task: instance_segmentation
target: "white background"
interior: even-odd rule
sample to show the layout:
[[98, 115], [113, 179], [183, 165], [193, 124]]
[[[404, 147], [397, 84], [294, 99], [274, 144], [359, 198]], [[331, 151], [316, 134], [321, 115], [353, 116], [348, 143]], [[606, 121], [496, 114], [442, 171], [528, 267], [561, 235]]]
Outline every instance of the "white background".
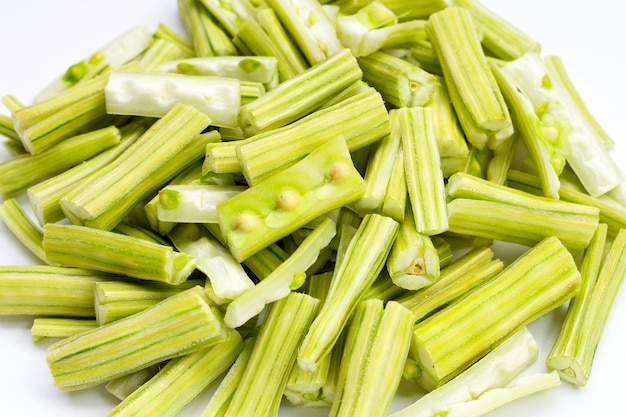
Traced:
[[[11, 94], [28, 103], [36, 93], [71, 64], [88, 55], [115, 36], [137, 24], [144, 24], [153, 30], [161, 21], [180, 31], [175, 0], [116, 0], [100, 1], [68, 0], [20, 0], [3, 3], [0, 19], [0, 95]], [[591, 111], [614, 139], [616, 143], [613, 154], [622, 170], [626, 156], [625, 98], [626, 94], [626, 62], [623, 45], [626, 33], [621, 2], [606, 0], [587, 1], [545, 0], [508, 1], [484, 0], [484, 4], [542, 43], [544, 53], [561, 55], [570, 75]], [[46, 344], [34, 344], [30, 337], [31, 318], [17, 317], [0, 317], [0, 416], [103, 416], [116, 403], [104, 391], [97, 389], [67, 394], [55, 388], [45, 363]], [[573, 417], [596, 415], [624, 415], [624, 392], [623, 383], [626, 372], [626, 338], [624, 327], [626, 316], [626, 293], [622, 290], [617, 297], [616, 303], [597, 352], [592, 375], [587, 387], [579, 389], [564, 384], [557, 388], [510, 404], [491, 414], [495, 416]], [[543, 359], [551, 346], [564, 311], [563, 308], [531, 325], [531, 330], [540, 344], [540, 359], [531, 371], [544, 371]], [[0, 225], [0, 265], [33, 263], [37, 261], [18, 246], [4, 225]], [[294, 409], [286, 405], [280, 416], [324, 416], [325, 412]], [[184, 412], [184, 416], [199, 416], [206, 400], [206, 395]], [[402, 386], [402, 397], [393, 404], [394, 410], [410, 400], [410, 387]], [[6, 159], [6, 154], [1, 152], [0, 160]]]

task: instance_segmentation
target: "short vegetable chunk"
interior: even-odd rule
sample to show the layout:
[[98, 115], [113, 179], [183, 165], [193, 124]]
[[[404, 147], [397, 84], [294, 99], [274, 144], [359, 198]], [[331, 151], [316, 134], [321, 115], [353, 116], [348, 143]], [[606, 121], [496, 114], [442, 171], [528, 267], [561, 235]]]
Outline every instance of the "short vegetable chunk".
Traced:
[[173, 247], [154, 243], [138, 238], [92, 228], [81, 226], [57, 224], [47, 224], [44, 229], [44, 237], [43, 244], [47, 259], [54, 264], [73, 266], [130, 276], [136, 278], [175, 284], [183, 283], [195, 268], [197, 262], [191, 257], [175, 251]]
[[348, 148], [342, 136], [331, 140], [311, 153], [301, 161], [222, 203], [217, 206], [218, 222], [231, 251], [237, 260], [241, 261], [289, 234], [323, 214], [360, 199], [365, 190], [365, 182], [353, 165]]
[[517, 330], [544, 314], [552, 310], [576, 295], [580, 287], [581, 277], [573, 257], [555, 236], [545, 239], [520, 257], [489, 282], [465, 295], [462, 299], [416, 325], [413, 337], [412, 354], [421, 370], [421, 374], [417, 379], [418, 383], [427, 390], [437, 388], [466, 369]]
[[142, 312], [78, 335], [53, 343], [48, 349], [46, 359], [57, 386], [65, 391], [77, 390], [97, 385], [174, 357], [180, 356], [197, 351], [223, 341], [225, 336], [223, 323], [207, 302], [203, 290], [198, 286], [170, 298]]

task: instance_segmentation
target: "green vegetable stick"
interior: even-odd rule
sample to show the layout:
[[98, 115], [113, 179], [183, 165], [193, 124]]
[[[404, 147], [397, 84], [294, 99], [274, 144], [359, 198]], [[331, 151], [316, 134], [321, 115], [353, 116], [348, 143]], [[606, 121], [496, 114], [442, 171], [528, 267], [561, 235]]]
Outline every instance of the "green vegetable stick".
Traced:
[[240, 382], [232, 397], [225, 416], [259, 415], [270, 417], [277, 415], [282, 395], [291, 370], [295, 363], [298, 348], [319, 306], [319, 301], [305, 294], [292, 292], [286, 297], [272, 304], [269, 308], [255, 342], [250, 358]]
[[94, 291], [96, 282], [114, 280], [116, 276], [83, 269], [35, 265], [37, 266], [0, 266], [0, 314], [15, 315], [25, 315], [83, 317], [91, 318], [95, 317], [94, 304]]
[[50, 176], [58, 174], [98, 154], [103, 151], [116, 145], [120, 142], [121, 136], [119, 131], [116, 127], [112, 126], [72, 137], [35, 155], [23, 154], [15, 156], [0, 163], [0, 192], [7, 196], [14, 196], [25, 190], [30, 186]]
[[415, 326], [412, 345], [412, 358], [416, 360], [420, 371], [417, 381], [425, 390], [433, 390], [462, 372], [517, 330], [572, 298], [580, 288], [581, 277], [572, 255], [556, 237], [549, 237], [540, 242], [521, 256], [486, 284], [475, 289], [456, 302]]
[[107, 417], [122, 416], [151, 416], [158, 415], [163, 417], [176, 416], [182, 410], [215, 380], [223, 374], [236, 359], [243, 347], [243, 342], [240, 335], [235, 331], [229, 331], [227, 339], [202, 350], [172, 359], [152, 378], [132, 393], [106, 415]]
[[171, 297], [144, 311], [98, 328], [57, 342], [49, 346], [46, 357], [47, 362], [56, 385], [64, 391], [78, 390], [94, 386], [134, 372], [162, 361], [201, 350], [223, 341], [225, 337], [223, 323], [208, 304], [200, 287], [196, 287]]
[[96, 320], [90, 318], [44, 317], [38, 317], [33, 320], [33, 324], [31, 327], [31, 333], [34, 341], [38, 342], [48, 338], [66, 338], [98, 327], [98, 324]]
[[280, 127], [284, 126], [308, 114], [317, 108], [325, 101], [361, 79], [362, 72], [356, 60], [349, 50], [345, 49], [322, 61], [275, 87], [262, 97], [242, 106], [240, 113], [240, 125], [249, 136]]
[[546, 359], [546, 363], [550, 370], [557, 370], [562, 379], [575, 385], [582, 386], [586, 385], [592, 369], [593, 359], [615, 300], [626, 275], [626, 229], [620, 229], [603, 258], [604, 240], [601, 236], [606, 235], [606, 226], [598, 229], [598, 240], [589, 250], [589, 260], [586, 255], [582, 270], [585, 281], [580, 297], [575, 297], [571, 304], [563, 326], [558, 338]]
[[35, 184], [27, 189], [28, 200], [40, 225], [57, 222], [66, 217], [60, 205], [60, 200], [80, 183], [87, 180], [90, 176], [113, 161], [144, 133], [145, 127], [138, 123], [131, 123], [120, 128], [121, 138], [120, 143], [102, 152], [96, 156], [59, 174]]
[[509, 113], [501, 93], [489, 67], [476, 32], [476, 28], [470, 12], [466, 9], [458, 7], [448, 7], [430, 16], [427, 27], [427, 33], [441, 65], [445, 81], [454, 107], [462, 127], [469, 142], [481, 150], [486, 146], [493, 148], [501, 141], [511, 136], [513, 129]]
[[[589, 196], [586, 192], [575, 189], [572, 185], [562, 183], [559, 189], [559, 198], [564, 201], [591, 207], [597, 207], [599, 210], [599, 219], [600, 223], [605, 223], [608, 227], [608, 232], [610, 236], [615, 236], [619, 229], [626, 228], [626, 214], [621, 206], [596, 198]], [[541, 184], [538, 176], [531, 174], [511, 169], [508, 173], [507, 178], [507, 183], [509, 187], [537, 195], [541, 195]]]
[[[62, 199], [62, 206], [65, 212], [78, 219], [91, 220], [107, 212], [123, 208], [120, 220], [126, 215], [143, 196], [145, 192], [155, 186], [148, 180], [161, 171], [166, 171], [163, 167], [176, 160], [177, 154], [184, 150], [210, 122], [207, 116], [188, 106], [178, 103], [164, 117], [160, 119], [130, 147], [86, 186], [82, 186], [80, 193], [71, 197]], [[119, 221], [109, 227], [114, 227]], [[131, 206], [126, 207], [124, 203]]]
[[374, 214], [368, 214], [364, 218], [347, 247], [344, 255], [335, 270], [328, 295], [306, 336], [298, 354], [298, 363], [304, 370], [315, 370], [323, 357], [330, 353], [342, 330], [352, 314], [356, 306], [367, 290], [375, 281], [383, 267], [397, 233], [399, 224], [391, 218]]
[[383, 300], [370, 299], [362, 302], [357, 306], [348, 330], [339, 377], [337, 391], [329, 416], [335, 417], [344, 416], [367, 415], [373, 417], [386, 416], [400, 382], [410, 346], [413, 321], [410, 311], [393, 301], [389, 302], [383, 307]]
[[231, 251], [237, 260], [242, 261], [262, 249], [284, 237], [325, 213], [355, 201], [362, 196], [365, 185], [363, 180], [352, 164], [349, 151], [342, 136], [331, 140], [294, 165], [255, 185], [217, 206], [217, 210], [219, 225]]
[[419, 108], [404, 108], [396, 110], [400, 127], [408, 194], [412, 209], [416, 231], [428, 235], [434, 235], [442, 233], [448, 229], [448, 222], [446, 204], [446, 193], [438, 148], [433, 125], [434, 114], [431, 108], [417, 107]]
[[117, 233], [82, 226], [59, 224], [47, 224], [44, 228], [43, 245], [46, 257], [51, 264], [66, 265], [108, 272], [146, 280], [157, 281], [175, 285], [184, 282], [195, 269], [197, 262], [192, 258], [182, 253], [175, 251], [173, 247], [152, 242], [142, 239]]
[[114, 281], [96, 282], [94, 290], [94, 295], [95, 317], [99, 325], [103, 325], [143, 311], [163, 300], [195, 286], [199, 286], [203, 285], [203, 281], [196, 279], [190, 279], [176, 286], [159, 282], [125, 281]]
[[567, 248], [577, 253], [586, 248], [594, 233], [599, 220], [599, 210], [595, 207], [591, 207], [534, 195], [490, 182], [467, 174], [457, 173], [450, 178], [447, 185], [449, 198], [448, 209], [449, 232], [478, 236], [531, 246], [548, 236], [558, 237]]

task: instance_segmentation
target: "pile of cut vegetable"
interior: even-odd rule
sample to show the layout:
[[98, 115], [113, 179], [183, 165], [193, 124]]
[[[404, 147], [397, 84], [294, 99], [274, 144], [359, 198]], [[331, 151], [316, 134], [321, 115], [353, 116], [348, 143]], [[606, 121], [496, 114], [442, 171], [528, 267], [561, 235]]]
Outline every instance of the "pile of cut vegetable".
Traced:
[[[176, 416], [210, 389], [201, 417], [278, 416], [282, 404], [335, 417], [481, 416], [507, 403], [565, 383], [584, 388], [590, 376], [595, 352], [626, 273], [626, 181], [610, 153], [613, 142], [586, 106], [558, 56], [542, 54], [542, 45], [475, 0], [229, 0], [176, 0], [183, 32], [164, 24], [132, 27], [69, 68], [29, 102], [3, 91], [0, 131], [10, 157], [0, 162], [0, 217], [16, 244], [28, 248], [39, 265], [0, 265], [0, 314], [33, 316], [32, 340], [48, 342], [44, 359], [60, 394], [101, 387], [117, 400], [106, 416]], [[556, 309], [567, 309], [551, 351], [539, 359], [537, 342], [527, 326]], [[389, 413], [400, 386], [415, 393], [407, 406]], [[518, 258], [506, 262], [497, 255], [499, 244], [520, 247]], [[545, 371], [526, 372], [538, 360], [545, 361]]]

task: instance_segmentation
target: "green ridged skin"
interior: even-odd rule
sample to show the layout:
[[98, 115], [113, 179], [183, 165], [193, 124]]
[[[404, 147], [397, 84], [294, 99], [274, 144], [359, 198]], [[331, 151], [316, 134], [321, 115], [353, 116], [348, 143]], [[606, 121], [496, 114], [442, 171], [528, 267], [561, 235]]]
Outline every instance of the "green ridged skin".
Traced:
[[94, 304], [94, 290], [97, 282], [107, 281], [117, 279], [114, 275], [75, 268], [35, 265], [37, 266], [0, 266], [0, 314], [15, 315], [24, 315], [82, 317], [91, 318], [95, 317]]
[[240, 113], [240, 125], [249, 136], [284, 126], [308, 114], [317, 108], [324, 102], [356, 82], [361, 80], [362, 72], [355, 58], [349, 50], [345, 49], [339, 53], [309, 68], [303, 72], [283, 82], [268, 92], [262, 97], [242, 106]]
[[159, 244], [142, 239], [117, 233], [81, 226], [50, 223], [44, 227], [43, 245], [47, 259], [51, 264], [79, 267], [123, 275], [140, 279], [162, 282], [175, 285], [183, 283], [195, 269], [196, 261], [187, 255], [177, 252], [171, 246]]
[[200, 287], [195, 287], [177, 295], [173, 296], [142, 312], [117, 321], [57, 342], [49, 346], [46, 357], [47, 362], [56, 385], [64, 391], [78, 390], [98, 385], [166, 360], [201, 350], [223, 341], [225, 337], [223, 323], [208, 304]]

